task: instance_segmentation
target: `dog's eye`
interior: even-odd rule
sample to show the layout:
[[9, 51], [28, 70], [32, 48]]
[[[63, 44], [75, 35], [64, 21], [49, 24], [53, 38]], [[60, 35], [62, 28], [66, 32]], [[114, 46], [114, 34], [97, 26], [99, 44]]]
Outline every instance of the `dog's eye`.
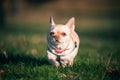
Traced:
[[62, 36], [66, 36], [66, 33], [62, 32], [64, 33], [61, 33]]
[[54, 36], [55, 33], [54, 32], [50, 32], [50, 35], [53, 36]]

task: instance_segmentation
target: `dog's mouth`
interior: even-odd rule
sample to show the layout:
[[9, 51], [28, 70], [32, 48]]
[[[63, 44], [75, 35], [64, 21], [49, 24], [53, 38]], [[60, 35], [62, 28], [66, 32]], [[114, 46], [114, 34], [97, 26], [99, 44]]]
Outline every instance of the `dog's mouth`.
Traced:
[[55, 49], [55, 52], [59, 54], [63, 53], [65, 51], [69, 49], [66, 49], [66, 48], [62, 50], [61, 48], [59, 49]]

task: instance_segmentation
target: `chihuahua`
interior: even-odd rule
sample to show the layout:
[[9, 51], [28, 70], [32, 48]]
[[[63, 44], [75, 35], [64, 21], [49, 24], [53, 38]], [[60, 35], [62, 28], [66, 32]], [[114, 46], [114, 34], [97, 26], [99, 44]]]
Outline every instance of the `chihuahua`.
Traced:
[[52, 17], [50, 17], [50, 25], [47, 35], [47, 45], [46, 49], [47, 53], [47, 58], [50, 64], [54, 65], [56, 67], [60, 66], [65, 67], [68, 65], [68, 66], [72, 66], [74, 61], [74, 59], [77, 54], [79, 46], [80, 40], [76, 32], [75, 31], [75, 19], [73, 16], [65, 25], [59, 24], [55, 24], [55, 23]]

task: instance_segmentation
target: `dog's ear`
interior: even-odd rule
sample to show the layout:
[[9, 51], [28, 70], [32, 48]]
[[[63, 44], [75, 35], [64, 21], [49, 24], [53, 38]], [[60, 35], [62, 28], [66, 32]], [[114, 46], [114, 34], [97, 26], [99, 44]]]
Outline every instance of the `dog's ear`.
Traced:
[[55, 25], [55, 23], [52, 16], [50, 18], [50, 25]]
[[73, 17], [70, 19], [69, 20], [66, 25], [71, 29], [69, 30], [74, 30], [75, 28], [75, 18]]

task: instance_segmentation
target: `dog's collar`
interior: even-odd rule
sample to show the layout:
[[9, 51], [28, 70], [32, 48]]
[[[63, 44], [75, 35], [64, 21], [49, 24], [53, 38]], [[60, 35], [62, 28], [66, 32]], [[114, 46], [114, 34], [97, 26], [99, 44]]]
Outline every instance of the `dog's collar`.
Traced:
[[[48, 50], [52, 53], [58, 56], [64, 56], [62, 53], [67, 50], [70, 50], [66, 48], [62, 50], [52, 48], [55, 50], [53, 51], [51, 50], [49, 44], [48, 45]], [[75, 40], [74, 45], [73, 49], [68, 53], [68, 54], [72, 53], [75, 49], [76, 47], [77, 49], [77, 42]]]

